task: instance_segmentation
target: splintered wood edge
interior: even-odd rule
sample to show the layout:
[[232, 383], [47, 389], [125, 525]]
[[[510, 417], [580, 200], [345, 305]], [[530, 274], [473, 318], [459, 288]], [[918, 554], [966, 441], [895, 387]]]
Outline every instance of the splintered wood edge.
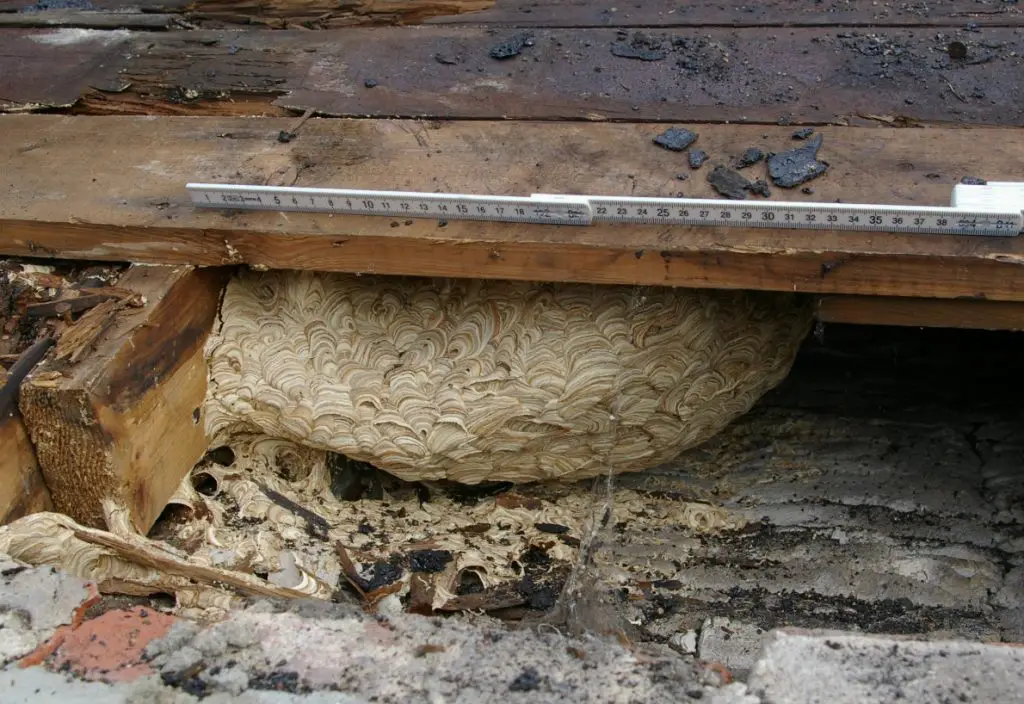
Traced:
[[142, 533], [149, 529], [180, 482], [207, 449], [203, 418], [207, 376], [203, 347], [215, 319], [227, 273], [218, 269], [196, 270], [190, 267], [134, 267], [119, 281], [119, 286], [137, 291], [147, 302], [138, 310], [123, 309], [81, 363], [69, 367], [48, 359], [23, 383], [20, 405], [56, 508], [86, 525], [104, 526], [103, 503], [111, 499], [129, 509], [136, 528]]

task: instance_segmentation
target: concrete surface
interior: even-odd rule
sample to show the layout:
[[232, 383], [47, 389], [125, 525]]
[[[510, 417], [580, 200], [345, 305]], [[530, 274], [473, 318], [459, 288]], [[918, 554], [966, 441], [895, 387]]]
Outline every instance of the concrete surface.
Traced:
[[769, 629], [793, 627], [979, 641], [1024, 641], [1024, 420], [1019, 393], [1003, 372], [1024, 349], [1024, 338], [941, 331], [858, 331], [844, 342], [828, 327], [825, 346], [808, 345], [787, 381], [752, 411], [702, 447], [650, 472], [616, 477], [616, 485], [692, 501], [708, 500], [749, 523], [741, 530], [703, 536], [674, 523], [617, 526], [595, 559], [613, 586], [629, 588], [631, 598], [623, 607], [625, 621], [638, 625], [636, 639], [664, 639], [699, 629], [712, 617]]
[[[50, 701], [65, 704], [193, 704], [201, 700], [177, 689], [164, 685], [158, 677], [151, 676], [129, 684], [112, 684], [84, 681], [38, 667], [29, 669], [0, 672], [0, 688], [5, 704], [37, 704]], [[336, 692], [320, 692], [305, 694], [271, 691], [247, 691], [237, 696], [224, 693], [213, 694], [202, 699], [203, 704], [368, 704], [367, 700]]]
[[568, 638], [551, 627], [513, 630], [492, 619], [481, 617], [436, 618], [402, 614], [386, 619], [373, 618], [354, 607], [316, 603], [289, 604], [282, 609], [263, 603], [204, 630], [180, 624], [146, 650], [163, 679], [195, 692], [238, 691], [275, 687], [298, 693], [333, 688], [376, 701], [482, 702], [629, 701], [692, 701], [708, 695], [721, 683], [719, 675], [665, 647], [625, 647], [611, 637]]
[[841, 634], [775, 632], [751, 675], [747, 688], [763, 702], [785, 702], [789, 704], [887, 704], [899, 702], [987, 702], [1005, 704], [1024, 702], [1024, 648], [1013, 646], [948, 641], [932, 642]]
[[[70, 666], [62, 646], [40, 666], [22, 667], [13, 662], [0, 672], [0, 699], [11, 704], [57, 701], [86, 704], [194, 704], [365, 704], [369, 702], [426, 702], [433, 704], [492, 702], [600, 702], [619, 703], [700, 701], [715, 704], [901, 704], [908, 702], [997, 702], [1004, 704], [1024, 703], [1024, 647], [943, 640], [927, 641], [829, 631], [777, 630], [769, 633], [746, 682], [731, 682], [721, 668], [703, 665], [668, 648], [627, 646], [607, 637], [568, 638], [549, 627], [512, 630], [489, 618], [431, 618], [399, 613], [389, 618], [372, 617], [351, 606], [307, 602], [283, 604], [261, 602], [207, 628], [178, 618], [161, 636], [130, 652], [115, 650], [127, 661], [112, 671], [112, 683], [94, 668], [86, 680]], [[705, 625], [701, 639], [727, 628], [737, 633], [743, 625], [716, 621]], [[139, 618], [138, 612], [118, 610], [97, 617], [111, 622]], [[88, 621], [72, 630], [95, 642], [88, 634], [105, 632]]]
[[764, 643], [768, 639], [769, 633], [755, 625], [731, 620], [724, 617], [713, 617], [705, 621], [700, 631], [696, 652], [702, 660], [720, 663], [729, 669], [736, 678], [745, 678], [755, 664], [762, 651]]
[[[21, 656], [0, 671], [0, 702], [70, 701], [103, 704], [110, 702], [250, 702], [254, 704], [296, 702], [354, 704], [367, 701], [448, 703], [592, 701], [610, 702], [710, 700], [729, 677], [665, 646], [623, 643], [611, 636], [567, 637], [550, 625], [514, 629], [495, 619], [480, 616], [426, 617], [403, 613], [373, 616], [356, 606], [315, 601], [259, 602], [219, 623], [205, 626], [143, 607], [109, 610], [84, 620], [80, 612], [96, 592], [76, 578], [48, 569], [15, 565], [4, 576], [10, 588], [0, 594], [0, 613], [18, 615], [21, 630], [0, 629], [0, 638], [15, 637], [8, 651]], [[32, 584], [42, 585], [31, 604]], [[722, 704], [745, 701], [724, 698]]]
[[87, 606], [98, 598], [98, 592], [92, 583], [58, 572], [51, 567], [33, 568], [0, 553], [0, 666], [27, 655], [38, 647], [62, 626], [70, 626]]

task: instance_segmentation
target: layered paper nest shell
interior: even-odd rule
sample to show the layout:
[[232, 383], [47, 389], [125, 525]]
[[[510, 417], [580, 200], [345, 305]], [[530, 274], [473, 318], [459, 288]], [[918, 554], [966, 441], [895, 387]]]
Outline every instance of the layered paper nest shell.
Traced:
[[600, 285], [366, 276], [304, 272], [276, 271], [241, 273], [227, 287], [219, 323], [208, 344], [210, 375], [207, 418], [213, 444], [226, 443], [239, 434], [263, 434], [364, 461], [408, 481], [447, 479], [470, 484], [492, 481], [576, 480], [601, 474], [643, 470], [661, 464], [718, 433], [785, 377], [811, 322], [810, 306], [791, 294]]

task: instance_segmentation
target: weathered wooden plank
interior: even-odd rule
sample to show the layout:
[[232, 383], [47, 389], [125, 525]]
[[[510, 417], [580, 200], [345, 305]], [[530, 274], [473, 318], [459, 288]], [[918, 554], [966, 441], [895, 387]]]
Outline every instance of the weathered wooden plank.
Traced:
[[821, 322], [851, 324], [999, 330], [1024, 330], [1024, 305], [1017, 302], [992, 301], [969, 299], [942, 300], [936, 299], [848, 296], [824, 296], [817, 302], [817, 317]]
[[[931, 30], [877, 30], [869, 36], [823, 29], [716, 29], [694, 34], [658, 33], [660, 60], [644, 61], [615, 55], [644, 38], [611, 30], [538, 30], [519, 56], [500, 61], [488, 52], [518, 31], [467, 27], [394, 27], [329, 31], [116, 33], [13, 31], [3, 43], [5, 60], [21, 65], [25, 78], [9, 75], [0, 80], [0, 97], [19, 104], [65, 105], [81, 94], [80, 111], [104, 114], [265, 114], [276, 107], [336, 116], [765, 122], [787, 121], [820, 125], [860, 114], [934, 122], [1015, 125], [1024, 121], [1024, 38], [1011, 28], [939, 34]], [[951, 59], [944, 50], [954, 35], [969, 47], [966, 60]], [[77, 69], [66, 76], [63, 68], [73, 60]], [[88, 56], [96, 68], [85, 72]]]
[[160, 30], [170, 28], [178, 17], [174, 15], [133, 12], [105, 12], [90, 10], [75, 10], [61, 9], [22, 13], [0, 13], [0, 28], [31, 28], [50, 27], [85, 28], [107, 30], [125, 29], [148, 30]]
[[83, 92], [93, 88], [118, 90], [124, 87], [117, 79], [117, 66], [129, 36], [128, 32], [64, 28], [59, 30], [41, 31], [7, 29], [0, 32], [0, 110], [17, 112], [70, 107], [79, 100]]
[[[53, 504], [38, 464], [33, 447], [16, 406], [11, 411], [0, 414], [0, 506], [0, 526], [34, 512], [52, 510]], [[7, 372], [0, 368], [0, 387], [7, 383]]]
[[[192, 0], [89, 0], [75, 4], [89, 7], [92, 11], [119, 12], [166, 13], [164, 12], [178, 13], [185, 10]], [[50, 7], [59, 4], [39, 0], [35, 3], [25, 0], [0, 0], [0, 13], [22, 13], [27, 14], [45, 11]]]
[[127, 508], [137, 529], [144, 532], [152, 525], [181, 481], [207, 449], [201, 413], [207, 385], [203, 347], [218, 307], [224, 275], [221, 270], [195, 270], [189, 267], [141, 267], [128, 270], [118, 285], [137, 292], [147, 302], [141, 309], [113, 311], [105, 321], [93, 321], [101, 331], [88, 355], [77, 365], [52, 357], [38, 366], [22, 386], [20, 406], [56, 509], [85, 524], [103, 526], [105, 500]]
[[486, 8], [494, 4], [494, 0], [345, 0], [341, 2], [337, 0], [195, 0], [189, 7], [197, 17], [239, 22], [264, 23], [278, 27], [297, 24], [311, 26], [344, 26], [386, 24], [417, 24], [432, 17], [449, 17]]
[[1018, 26], [1024, 22], [1024, 13], [1017, 5], [997, 0], [943, 0], [925, 3], [869, 0], [830, 0], [811, 2], [804, 0], [765, 0], [747, 3], [725, 2], [721, 0], [697, 0], [683, 3], [676, 0], [647, 0], [629, 3], [612, 3], [601, 0], [561, 0], [557, 2], [540, 2], [536, 0], [497, 0], [492, 8], [463, 15], [438, 17], [426, 21], [430, 23], [479, 23], [508, 24], [526, 27], [702, 27], [717, 25], [741, 27], [766, 26], [961, 26], [969, 22], [982, 26]]
[[[0, 117], [0, 160], [6, 165], [0, 183], [8, 196], [0, 202], [0, 253], [87, 259], [211, 265], [245, 263], [269, 267], [448, 276], [788, 290], [812, 292], [934, 297], [982, 296], [997, 300], [1024, 300], [1024, 238], [969, 238], [843, 232], [600, 225], [583, 228], [453, 221], [442, 228], [434, 221], [295, 213], [203, 211], [190, 206], [184, 183], [198, 181], [520, 194], [540, 192], [711, 196], [707, 169], [690, 172], [682, 155], [651, 144], [660, 126], [629, 124], [471, 122], [442, 123], [360, 120], [309, 120], [288, 145], [275, 138], [294, 121], [203, 118], [75, 118], [52, 116]], [[905, 130], [825, 128], [821, 157], [831, 164], [830, 172], [813, 182], [814, 195], [776, 188], [775, 199], [946, 204], [953, 184], [968, 173], [1005, 181], [1019, 177], [1024, 138], [1019, 131], [999, 129]], [[791, 128], [700, 125], [697, 144], [717, 161], [727, 161], [752, 143], [776, 150], [792, 145]], [[746, 171], [751, 179], [763, 174], [759, 165]]]
[[[278, 26], [288, 23], [325, 27], [394, 23], [474, 23], [531, 27], [602, 27], [813, 26], [962, 26], [969, 22], [982, 26], [1018, 26], [1024, 23], [1024, 13], [1016, 4], [998, 0], [942, 0], [926, 3], [868, 0], [832, 0], [810, 3], [803, 0], [765, 0], [755, 3], [739, 4], [717, 0], [696, 0], [684, 3], [673, 0], [648, 0], [632, 3], [610, 3], [603, 0], [562, 0], [553, 3], [534, 0], [386, 0], [351, 0], [339, 3], [328, 0], [276, 0], [269, 2], [241, 0], [91, 0], [93, 8], [114, 11], [137, 8], [150, 12], [191, 10], [194, 19], [207, 18], [218, 21], [244, 24], [260, 23]], [[0, 12], [18, 12], [28, 4], [23, 0], [0, 0]]]

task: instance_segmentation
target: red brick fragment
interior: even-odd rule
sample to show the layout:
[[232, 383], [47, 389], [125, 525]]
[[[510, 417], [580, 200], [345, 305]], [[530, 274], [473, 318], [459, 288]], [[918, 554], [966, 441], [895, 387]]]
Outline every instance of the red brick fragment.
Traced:
[[138, 607], [128, 610], [114, 610], [88, 621], [65, 635], [48, 667], [55, 670], [69, 670], [84, 679], [111, 682], [129, 682], [153, 673], [152, 668], [142, 660], [144, 650], [150, 642], [164, 636], [177, 619], [144, 607]]

